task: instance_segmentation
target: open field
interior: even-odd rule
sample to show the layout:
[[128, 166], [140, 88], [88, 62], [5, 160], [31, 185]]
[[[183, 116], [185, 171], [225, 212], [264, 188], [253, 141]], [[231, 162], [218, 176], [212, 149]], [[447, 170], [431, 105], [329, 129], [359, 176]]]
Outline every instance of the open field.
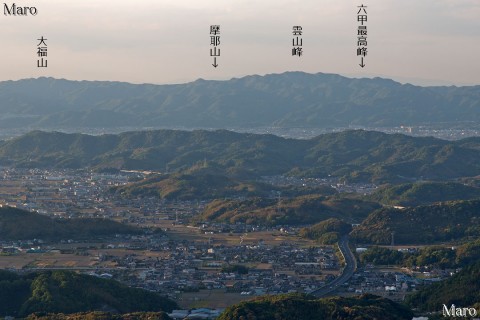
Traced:
[[[80, 269], [113, 268], [117, 267], [117, 263], [110, 261], [102, 261], [99, 257], [103, 255], [118, 257], [122, 258], [126, 256], [135, 256], [141, 259], [156, 258], [163, 258], [169, 253], [161, 252], [154, 252], [147, 250], [133, 250], [122, 248], [109, 249], [89, 249], [81, 252], [83, 254], [67, 253], [60, 253], [59, 250], [53, 250], [49, 252], [33, 253], [22, 252], [14, 254], [0, 256], [0, 269], [34, 269], [38, 268], [45, 269], [57, 268]], [[63, 249], [68, 246], [62, 245]], [[101, 246], [97, 244], [99, 248]]]
[[180, 307], [187, 309], [206, 307], [215, 308], [225, 308], [229, 306], [237, 303], [243, 301], [252, 299], [255, 296], [247, 295], [242, 295], [239, 293], [228, 293], [223, 289], [216, 289], [212, 290], [201, 290], [198, 292], [190, 292], [179, 294], [178, 299], [176, 300]]
[[202, 241], [206, 242], [210, 241], [213, 245], [217, 244], [228, 245], [239, 245], [241, 240], [243, 239], [242, 244], [255, 245], [260, 241], [267, 245], [278, 245], [283, 242], [292, 242], [301, 247], [318, 246], [318, 244], [313, 240], [305, 239], [295, 235], [286, 234], [279, 231], [266, 231], [243, 233], [221, 233], [205, 234], [201, 229], [184, 225], [171, 225], [175, 220], [161, 220], [153, 226], [164, 229], [168, 229], [167, 234], [171, 239], [178, 240]]
[[46, 253], [23, 253], [7, 256], [2, 256], [0, 259], [0, 268], [5, 269], [39, 268], [60, 268], [93, 267], [98, 265], [97, 261], [94, 260], [92, 256], [82, 256], [71, 254], [64, 254], [48, 252]]

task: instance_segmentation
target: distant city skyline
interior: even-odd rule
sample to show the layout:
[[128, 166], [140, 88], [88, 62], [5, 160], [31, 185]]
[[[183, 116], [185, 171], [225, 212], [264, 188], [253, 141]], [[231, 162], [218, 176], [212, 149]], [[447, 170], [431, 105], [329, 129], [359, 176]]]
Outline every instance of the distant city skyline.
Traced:
[[[2, 54], [0, 80], [15, 80], [42, 76], [78, 80], [99, 80], [162, 84], [190, 82], [200, 78], [211, 80], [224, 80], [254, 74], [260, 75], [293, 71], [335, 73], [355, 78], [376, 76], [419, 85], [480, 85], [480, 65], [476, 59], [480, 54], [480, 2], [473, 0], [369, 0], [361, 1], [265, 0], [257, 3], [251, 0], [206, 1], [180, 0], [144, 0], [135, 2], [119, 0], [69, 2], [57, 0], [16, 3], [23, 6], [35, 6], [38, 12], [37, 16], [0, 16], [0, 27], [2, 31]], [[361, 69], [357, 55], [357, 6], [364, 4], [368, 13], [368, 53], [365, 59], [366, 67]], [[216, 69], [212, 64], [209, 28], [213, 23], [221, 26], [221, 55]], [[292, 28], [295, 24], [303, 27], [303, 57], [292, 56]], [[37, 68], [37, 44], [43, 35], [48, 46], [48, 68]]]

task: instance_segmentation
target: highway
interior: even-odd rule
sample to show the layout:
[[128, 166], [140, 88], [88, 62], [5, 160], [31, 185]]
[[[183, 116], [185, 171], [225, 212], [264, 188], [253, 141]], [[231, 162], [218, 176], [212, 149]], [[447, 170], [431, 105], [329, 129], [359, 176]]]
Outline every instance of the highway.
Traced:
[[345, 259], [345, 266], [341, 275], [317, 290], [312, 292], [311, 294], [317, 297], [321, 297], [327, 295], [335, 290], [349, 280], [353, 275], [357, 268], [357, 262], [354, 255], [350, 249], [348, 245], [348, 235], [342, 237], [338, 243], [338, 246], [342, 254]]

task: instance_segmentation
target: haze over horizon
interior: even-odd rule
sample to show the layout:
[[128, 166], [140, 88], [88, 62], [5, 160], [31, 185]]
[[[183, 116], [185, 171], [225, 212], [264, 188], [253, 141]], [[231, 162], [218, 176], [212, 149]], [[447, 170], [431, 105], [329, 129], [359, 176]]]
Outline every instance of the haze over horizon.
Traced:
[[[1, 15], [0, 26], [4, 32], [2, 40], [4, 58], [0, 64], [2, 71], [0, 80], [15, 80], [42, 76], [78, 80], [98, 80], [161, 84], [192, 82], [198, 79], [224, 80], [254, 74], [261, 75], [294, 71], [334, 73], [357, 78], [377, 76], [418, 85], [480, 85], [480, 67], [476, 59], [480, 52], [478, 37], [480, 33], [480, 3], [472, 0], [427, 0], [423, 1], [367, 0], [369, 39], [365, 69], [359, 68], [356, 53], [357, 6], [362, 2], [308, 1], [265, 0], [260, 3], [241, 0], [224, 1], [212, 0], [199, 2], [190, 0], [162, 1], [145, 0], [140, 3], [136, 2], [105, 0], [100, 3], [90, 0], [75, 2], [51, 0], [21, 4], [37, 6], [37, 16], [19, 17]], [[221, 55], [218, 69], [211, 66], [209, 28], [213, 24], [221, 24]], [[300, 58], [291, 56], [292, 38], [291, 27], [300, 24], [303, 28], [304, 55]], [[41, 35], [48, 39], [48, 68], [36, 68], [36, 46]]]

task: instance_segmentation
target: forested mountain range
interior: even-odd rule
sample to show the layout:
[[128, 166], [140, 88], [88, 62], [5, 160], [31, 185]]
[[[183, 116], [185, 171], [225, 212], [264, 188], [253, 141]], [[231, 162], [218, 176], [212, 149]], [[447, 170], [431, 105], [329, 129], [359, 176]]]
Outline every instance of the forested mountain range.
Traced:
[[334, 74], [293, 72], [261, 76], [255, 75], [223, 81], [209, 81], [201, 79], [189, 83], [169, 85], [135, 84], [100, 81], [69, 81], [64, 79], [42, 78], [0, 82], [0, 127], [29, 128], [114, 127], [122, 126], [143, 127], [175, 126], [180, 127], [236, 128], [273, 126], [282, 127], [345, 127], [351, 125], [374, 127], [467, 121], [480, 122], [480, 86], [460, 87], [421, 87], [380, 78], [368, 79], [353, 79]]
[[480, 175], [480, 138], [472, 138], [455, 141], [448, 141], [432, 138], [418, 138], [397, 134], [387, 134], [371, 131], [356, 130], [321, 135], [308, 140], [288, 139], [270, 135], [242, 134], [224, 130], [214, 131], [200, 131], [157, 130], [149, 131], [128, 132], [115, 135], [108, 134], [97, 136], [35, 131], [0, 143], [0, 164], [20, 167], [93, 168], [138, 169], [176, 172], [195, 169], [244, 179], [272, 175], [289, 175], [317, 177], [339, 177], [351, 181], [398, 182], [422, 179], [441, 180]]

